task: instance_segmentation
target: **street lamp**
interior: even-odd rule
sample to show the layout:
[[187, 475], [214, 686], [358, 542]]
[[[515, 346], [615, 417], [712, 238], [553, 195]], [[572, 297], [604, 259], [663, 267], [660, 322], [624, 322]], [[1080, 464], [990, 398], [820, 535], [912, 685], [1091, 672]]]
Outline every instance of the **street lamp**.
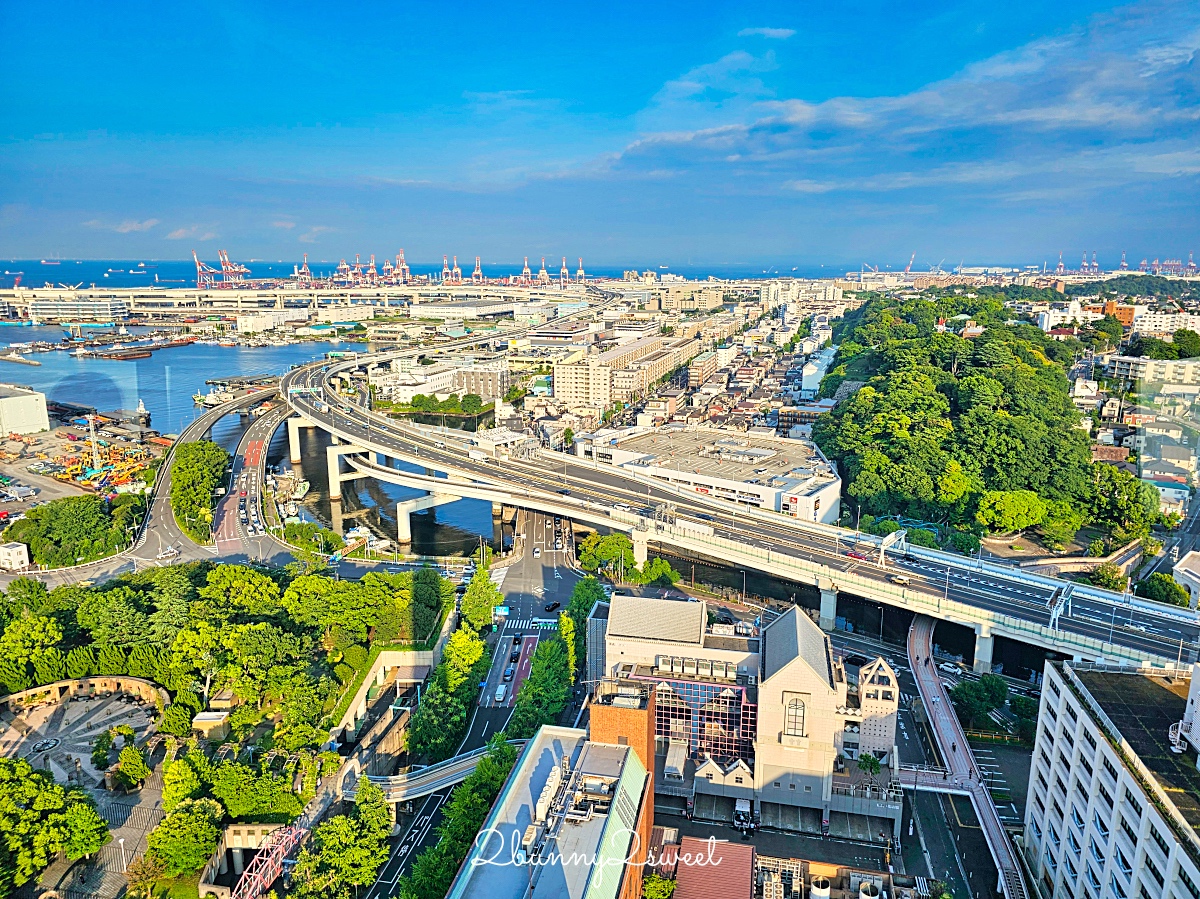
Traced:
[[123, 837], [118, 840], [120, 846], [122, 859], [122, 873], [127, 873], [127, 862], [125, 850], [125, 838]]

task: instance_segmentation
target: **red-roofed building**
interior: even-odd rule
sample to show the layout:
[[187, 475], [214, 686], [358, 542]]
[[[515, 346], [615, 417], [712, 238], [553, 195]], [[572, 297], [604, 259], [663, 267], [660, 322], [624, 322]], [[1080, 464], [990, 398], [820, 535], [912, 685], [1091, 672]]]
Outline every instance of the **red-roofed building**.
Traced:
[[676, 887], [673, 895], [674, 899], [753, 899], [755, 875], [755, 848], [748, 844], [705, 840], [684, 836], [680, 845], [676, 870]]

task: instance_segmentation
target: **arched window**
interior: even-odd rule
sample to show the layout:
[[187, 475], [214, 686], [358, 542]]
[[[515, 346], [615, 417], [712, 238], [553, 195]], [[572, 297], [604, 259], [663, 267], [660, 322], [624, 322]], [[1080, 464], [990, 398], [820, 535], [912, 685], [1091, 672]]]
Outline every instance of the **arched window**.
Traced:
[[805, 702], [798, 698], [791, 698], [787, 704], [785, 711], [785, 736], [805, 737]]

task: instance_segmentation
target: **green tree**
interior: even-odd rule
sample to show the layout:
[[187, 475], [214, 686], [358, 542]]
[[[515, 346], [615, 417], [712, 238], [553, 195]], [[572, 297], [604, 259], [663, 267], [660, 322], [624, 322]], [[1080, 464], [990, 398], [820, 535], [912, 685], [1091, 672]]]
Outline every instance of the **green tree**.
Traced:
[[144, 854], [128, 864], [126, 875], [129, 883], [129, 895], [141, 899], [152, 899], [153, 890], [156, 885], [166, 874], [166, 866], [161, 862], [148, 854]]
[[174, 448], [170, 474], [170, 501], [177, 524], [195, 541], [202, 544], [210, 541], [213, 517], [212, 506], [214, 494], [230, 461], [230, 455], [221, 447], [210, 440], [179, 444]]
[[119, 646], [111, 645], [102, 645], [99, 650], [96, 666], [96, 675], [118, 675], [126, 673], [126, 655]]
[[162, 802], [164, 811], [170, 814], [182, 801], [197, 798], [202, 790], [202, 785], [195, 771], [185, 758], [178, 758], [167, 766], [163, 776]]
[[453, 633], [447, 642], [443, 656], [443, 667], [445, 683], [450, 692], [457, 693], [463, 685], [473, 680], [472, 675], [476, 667], [482, 658], [486, 647], [482, 639], [472, 629], [460, 628]]
[[676, 884], [674, 880], [662, 876], [656, 873], [651, 873], [643, 879], [642, 895], [643, 899], [671, 899]]
[[461, 612], [464, 619], [478, 630], [492, 624], [495, 606], [502, 604], [503, 598], [499, 590], [491, 579], [486, 569], [481, 567], [476, 569], [461, 603]]
[[1045, 544], [1048, 548], [1060, 550], [1066, 547], [1073, 539], [1086, 520], [1085, 512], [1070, 502], [1059, 500], [1048, 504], [1046, 513], [1039, 525], [1039, 530]]
[[142, 784], [149, 776], [151, 772], [141, 751], [134, 745], [126, 743], [119, 754], [118, 763], [120, 777], [128, 788]]
[[301, 899], [348, 899], [376, 879], [378, 872], [388, 857], [387, 839], [390, 832], [390, 818], [382, 792], [363, 777], [358, 784], [356, 805], [351, 815], [338, 815], [317, 826], [308, 845], [302, 850], [293, 874], [294, 894]]
[[25, 660], [36, 663], [42, 654], [62, 640], [62, 630], [53, 618], [28, 614], [24, 614], [9, 623], [0, 637], [0, 658]]
[[66, 655], [56, 647], [51, 647], [39, 655], [33, 662], [35, 680], [40, 685], [53, 683], [66, 678]]
[[426, 758], [432, 762], [441, 761], [454, 755], [467, 724], [467, 708], [465, 703], [439, 681], [435, 680], [424, 692], [422, 700], [410, 722], [407, 738], [407, 748], [414, 756]]
[[67, 676], [76, 679], [86, 677], [95, 672], [97, 662], [94, 650], [91, 646], [83, 646], [71, 649], [67, 656]]
[[32, 562], [51, 568], [68, 567], [114, 554], [128, 545], [131, 531], [141, 517], [143, 502], [141, 496], [125, 495], [109, 503], [100, 496], [87, 495], [61, 498], [29, 510], [24, 518], [8, 526], [4, 532], [4, 540], [28, 544]]
[[1190, 605], [1190, 597], [1186, 589], [1177, 584], [1170, 575], [1159, 572], [1151, 575], [1147, 578], [1140, 580], [1135, 584], [1134, 591], [1136, 595], [1158, 602], [1184, 607]]
[[560, 613], [558, 623], [558, 630], [559, 638], [563, 643], [567, 657], [567, 667], [569, 682], [574, 685], [577, 666], [575, 631], [574, 620], [565, 611]]
[[0, 852], [0, 888], [19, 887], [37, 878], [60, 852], [73, 860], [97, 852], [109, 839], [107, 824], [96, 811], [88, 794], [79, 788], [66, 788], [56, 783], [48, 772], [33, 769], [27, 761], [0, 757], [0, 832], [3, 836]]
[[1148, 536], [1151, 525], [1158, 516], [1160, 497], [1157, 488], [1143, 482], [1131, 473], [1106, 464], [1096, 464], [1094, 471], [1093, 519], [1107, 526], [1114, 540], [1121, 543]]
[[483, 410], [483, 404], [482, 399], [479, 395], [473, 394], [467, 394], [462, 397], [461, 406], [463, 413], [470, 415], [479, 415]]
[[566, 609], [574, 624], [574, 657], [578, 668], [582, 668], [586, 663], [586, 621], [596, 603], [608, 599], [596, 577], [588, 576], [579, 580], [573, 590]]
[[149, 855], [163, 864], [167, 876], [175, 877], [199, 871], [213, 854], [222, 832], [220, 824], [225, 812], [220, 804], [213, 799], [182, 799], [147, 838]]
[[873, 753], [863, 751], [858, 755], [857, 764], [857, 769], [865, 774], [873, 783], [879, 775], [881, 768], [879, 760]]
[[1047, 514], [1047, 505], [1035, 492], [1028, 490], [1014, 490], [1012, 491], [989, 491], [984, 493], [979, 502], [976, 520], [993, 532], [1006, 534], [1019, 533], [1040, 523]]
[[1089, 580], [1097, 586], [1116, 591], [1124, 591], [1129, 580], [1118, 566], [1112, 562], [1101, 564], [1089, 575]]

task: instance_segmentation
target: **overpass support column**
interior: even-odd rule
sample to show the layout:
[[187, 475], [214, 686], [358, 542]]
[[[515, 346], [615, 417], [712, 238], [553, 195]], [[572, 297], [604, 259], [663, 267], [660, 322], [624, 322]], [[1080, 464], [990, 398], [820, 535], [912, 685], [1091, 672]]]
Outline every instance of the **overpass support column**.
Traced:
[[992, 669], [992, 661], [994, 645], [994, 638], [991, 633], [990, 625], [977, 625], [974, 658], [974, 671], [979, 674], [990, 673]]
[[295, 416], [290, 416], [287, 421], [287, 426], [289, 445], [289, 459], [292, 464], [299, 464], [301, 461], [301, 455], [299, 441], [299, 435], [300, 419]]
[[632, 536], [632, 545], [635, 562], [639, 565], [645, 564], [648, 558], [648, 538], [644, 533], [635, 530]]
[[398, 835], [400, 831], [397, 812], [397, 803], [393, 802], [389, 802], [388, 805], [390, 822], [391, 824], [391, 834], [394, 836]]
[[244, 850], [239, 847], [235, 847], [230, 850], [232, 854], [234, 876], [240, 877], [244, 869]]
[[838, 595], [836, 587], [829, 585], [820, 585], [820, 592], [821, 601], [819, 619], [819, 625], [823, 630], [830, 631], [835, 628], [837, 613], [837, 599]]
[[410, 544], [412, 540], [411, 521], [410, 517], [412, 513], [421, 511], [454, 501], [461, 497], [444, 494], [427, 494], [410, 500], [398, 502], [396, 506], [397, 532], [397, 539], [400, 544]]
[[329, 496], [330, 500], [340, 500], [342, 495], [341, 482], [371, 475], [366, 473], [354, 471], [343, 474], [341, 470], [340, 461], [342, 455], [363, 453], [367, 451], [359, 447], [347, 444], [333, 444], [327, 447], [328, 483]]

